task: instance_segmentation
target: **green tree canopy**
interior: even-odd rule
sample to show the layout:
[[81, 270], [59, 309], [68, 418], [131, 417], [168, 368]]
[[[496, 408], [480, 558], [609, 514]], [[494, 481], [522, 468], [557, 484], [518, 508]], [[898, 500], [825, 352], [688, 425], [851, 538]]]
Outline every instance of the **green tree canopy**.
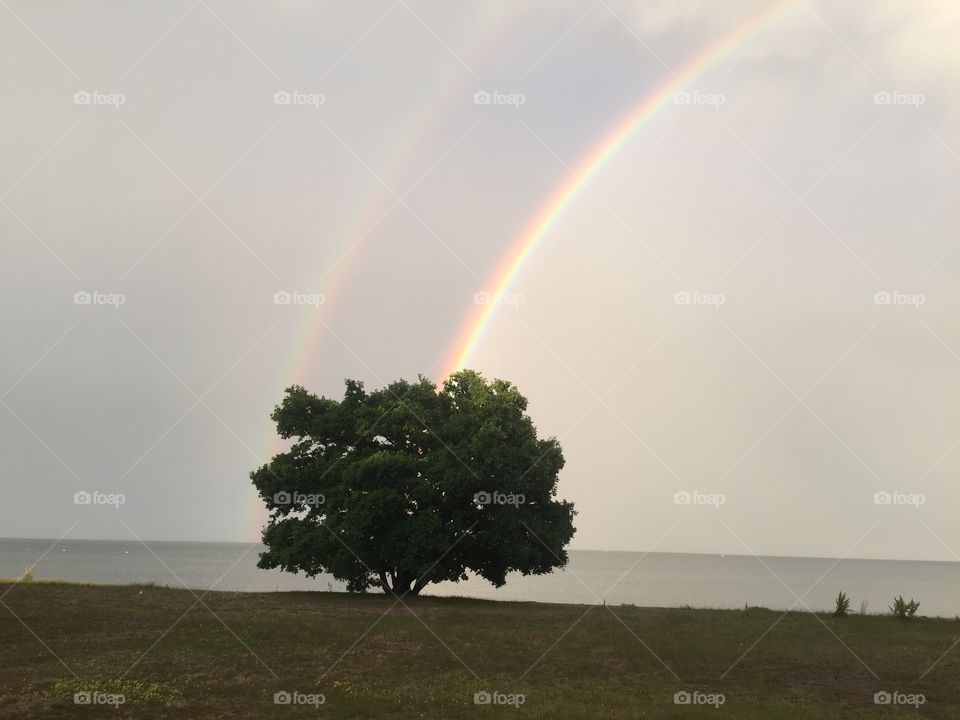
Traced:
[[567, 563], [565, 547], [574, 533], [572, 503], [556, 499], [558, 474], [565, 462], [557, 439], [540, 439], [526, 410], [528, 402], [511, 383], [501, 380], [487, 381], [476, 371], [460, 370], [439, 389], [422, 375], [415, 384], [401, 380], [369, 393], [361, 382], [348, 379], [342, 401], [319, 397], [293, 385], [271, 415], [282, 438], [293, 440], [290, 448], [250, 474], [271, 515], [262, 537], [268, 550], [260, 555], [259, 566], [315, 575], [328, 572], [356, 592], [375, 586], [394, 594], [417, 594], [430, 582], [465, 580], [469, 570], [500, 587], [509, 572], [544, 574]]

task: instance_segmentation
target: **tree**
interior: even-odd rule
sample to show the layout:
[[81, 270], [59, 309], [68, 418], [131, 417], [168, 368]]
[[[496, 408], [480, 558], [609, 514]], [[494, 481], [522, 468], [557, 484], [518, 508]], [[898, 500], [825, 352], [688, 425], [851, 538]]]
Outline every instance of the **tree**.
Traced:
[[573, 535], [573, 504], [556, 499], [558, 474], [565, 462], [557, 439], [539, 439], [527, 411], [527, 400], [506, 380], [487, 381], [476, 371], [460, 370], [438, 389], [422, 375], [415, 384], [401, 380], [369, 393], [361, 382], [348, 379], [342, 401], [318, 397], [294, 385], [271, 414], [281, 438], [292, 439], [292, 447], [249, 475], [272, 515], [262, 534], [266, 549], [257, 565], [313, 575], [330, 573], [354, 592], [377, 587], [398, 596], [418, 594], [428, 583], [466, 580], [468, 569], [499, 587], [510, 571], [540, 575], [567, 564], [565, 547]]

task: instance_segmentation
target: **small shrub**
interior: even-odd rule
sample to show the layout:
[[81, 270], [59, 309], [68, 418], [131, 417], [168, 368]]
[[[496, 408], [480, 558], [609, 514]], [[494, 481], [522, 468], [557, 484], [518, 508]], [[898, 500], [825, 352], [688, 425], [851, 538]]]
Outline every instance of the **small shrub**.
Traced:
[[894, 604], [888, 607], [895, 618], [908, 619], [914, 617], [919, 606], [918, 602], [911, 598], [909, 602], [904, 601], [901, 595], [894, 600]]
[[835, 609], [833, 615], [836, 617], [845, 617], [849, 613], [850, 605], [850, 598], [842, 591], [840, 591], [835, 601]]

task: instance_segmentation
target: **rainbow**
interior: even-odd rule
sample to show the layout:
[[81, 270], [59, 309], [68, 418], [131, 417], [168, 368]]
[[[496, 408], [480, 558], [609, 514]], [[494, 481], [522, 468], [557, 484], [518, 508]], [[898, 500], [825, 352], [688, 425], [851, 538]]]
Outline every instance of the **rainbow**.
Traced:
[[[477, 80], [456, 63], [450, 63], [445, 75], [419, 113], [414, 114], [396, 134], [401, 139], [393, 144], [394, 152], [377, 167], [377, 176], [401, 193], [406, 189], [399, 184], [407, 180], [419, 155], [436, 135], [437, 126], [444, 117], [445, 109], [470, 97], [477, 88], [467, 89]], [[371, 190], [358, 205], [359, 212], [351, 216], [337, 234], [340, 238], [325, 272], [317, 278], [318, 289], [328, 300], [317, 312], [330, 313], [335, 306], [342, 289], [361, 259], [364, 241], [392, 209], [395, 198], [377, 179], [371, 183]], [[323, 332], [322, 327], [309, 312], [301, 329], [294, 334], [294, 346], [277, 386], [278, 401], [283, 390], [294, 383], [310, 387], [310, 380], [316, 373]], [[490, 46], [502, 37], [501, 29], [517, 13], [517, 9], [489, 11], [481, 5], [481, 13], [472, 17], [477, 34], [463, 55], [471, 59], [491, 52]], [[249, 521], [251, 537], [258, 539], [269, 516], [265, 506], [255, 494], [251, 503]], [[287, 449], [287, 443], [278, 438], [271, 422], [266, 428], [260, 456], [268, 458]]]
[[[506, 297], [508, 291], [541, 241], [547, 236], [590, 181], [625, 144], [638, 129], [690, 83], [732, 52], [781, 18], [796, 4], [796, 0], [782, 0], [768, 6], [706, 48], [647, 96], [596, 145], [533, 216], [499, 265], [489, 284], [488, 296], [493, 299]], [[487, 304], [477, 304], [458, 336], [458, 341], [448, 355], [452, 359], [443, 370], [439, 378], [441, 383], [454, 372], [467, 366], [496, 313], [499, 303], [492, 301]]]
[[[467, 91], [464, 83], [477, 82], [456, 63], [449, 63], [445, 77], [419, 112], [414, 114], [396, 135], [401, 139], [394, 143], [391, 155], [378, 167], [371, 191], [360, 205], [364, 210], [339, 233], [341, 240], [326, 271], [317, 278], [328, 303], [323, 309], [335, 304], [342, 288], [360, 259], [365, 240], [399, 202], [382, 183], [386, 183], [400, 194], [407, 190], [401, 183], [410, 181], [410, 172], [430, 140], [436, 136], [438, 126], [445, 116], [444, 109], [472, 95], [473, 90]], [[320, 340], [325, 334], [321, 326], [308, 314], [300, 331], [295, 334], [295, 347], [291, 355], [291, 363], [285, 374], [284, 388], [294, 383], [308, 385], [320, 347]], [[500, 30], [516, 10], [512, 9], [472, 17], [478, 31], [471, 45], [462, 53], [470, 59], [487, 53], [489, 44], [500, 38]]]
[[[533, 217], [500, 263], [489, 285], [493, 298], [505, 295], [542, 239], [547, 236], [587, 184], [630, 138], [637, 129], [686, 85], [784, 15], [798, 0], [781, 0], [768, 7], [705, 49], [648, 96], [600, 141]], [[331, 270], [322, 276], [324, 294], [335, 303], [339, 288], [358, 260], [360, 242], [379, 222], [382, 215], [388, 212], [393, 198], [376, 182], [356, 221], [341, 236], [343, 240]], [[396, 145], [397, 151], [378, 175], [392, 182], [406, 174], [402, 172], [423, 144], [439, 115], [438, 111], [452, 99], [459, 98], [461, 73], [452, 71], [419, 116], [400, 135], [407, 138]], [[454, 346], [446, 355], [451, 358], [440, 376], [441, 381], [457, 370], [467, 365], [494, 317], [497, 303], [477, 306], [464, 325]], [[278, 387], [283, 388], [295, 383], [308, 386], [319, 351], [320, 326], [309, 319], [297, 337], [291, 363]], [[260, 499], [254, 495], [250, 515], [252, 537], [257, 539], [269, 515]], [[503, 36], [497, 31], [509, 17], [498, 15], [485, 20], [485, 30], [470, 55], [491, 40]], [[265, 435], [266, 450], [263, 455], [268, 457], [286, 448], [276, 436], [271, 423]]]

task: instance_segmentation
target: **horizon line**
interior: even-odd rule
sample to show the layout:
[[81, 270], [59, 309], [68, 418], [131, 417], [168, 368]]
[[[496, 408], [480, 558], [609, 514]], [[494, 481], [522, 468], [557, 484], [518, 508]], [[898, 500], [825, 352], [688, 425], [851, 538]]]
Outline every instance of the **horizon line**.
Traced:
[[[638, 550], [587, 548], [570, 548], [567, 552], [585, 552], [657, 555], [685, 555], [711, 557], [752, 558], [769, 558], [807, 560], [870, 561], [877, 562], [903, 562], [960, 563], [960, 559], [939, 559], [896, 557], [864, 557], [860, 556], [842, 557], [822, 555], [757, 554], [709, 552], [696, 552], [657, 550]], [[59, 539], [36, 537], [0, 537], [0, 541], [27, 541], [50, 542], [52, 548], [67, 542], [95, 542], [140, 545], [165, 543], [169, 544], [254, 545], [263, 543], [259, 540], [251, 542], [238, 540], [164, 540], [154, 539], [148, 540], [132, 539], [88, 538]]]

